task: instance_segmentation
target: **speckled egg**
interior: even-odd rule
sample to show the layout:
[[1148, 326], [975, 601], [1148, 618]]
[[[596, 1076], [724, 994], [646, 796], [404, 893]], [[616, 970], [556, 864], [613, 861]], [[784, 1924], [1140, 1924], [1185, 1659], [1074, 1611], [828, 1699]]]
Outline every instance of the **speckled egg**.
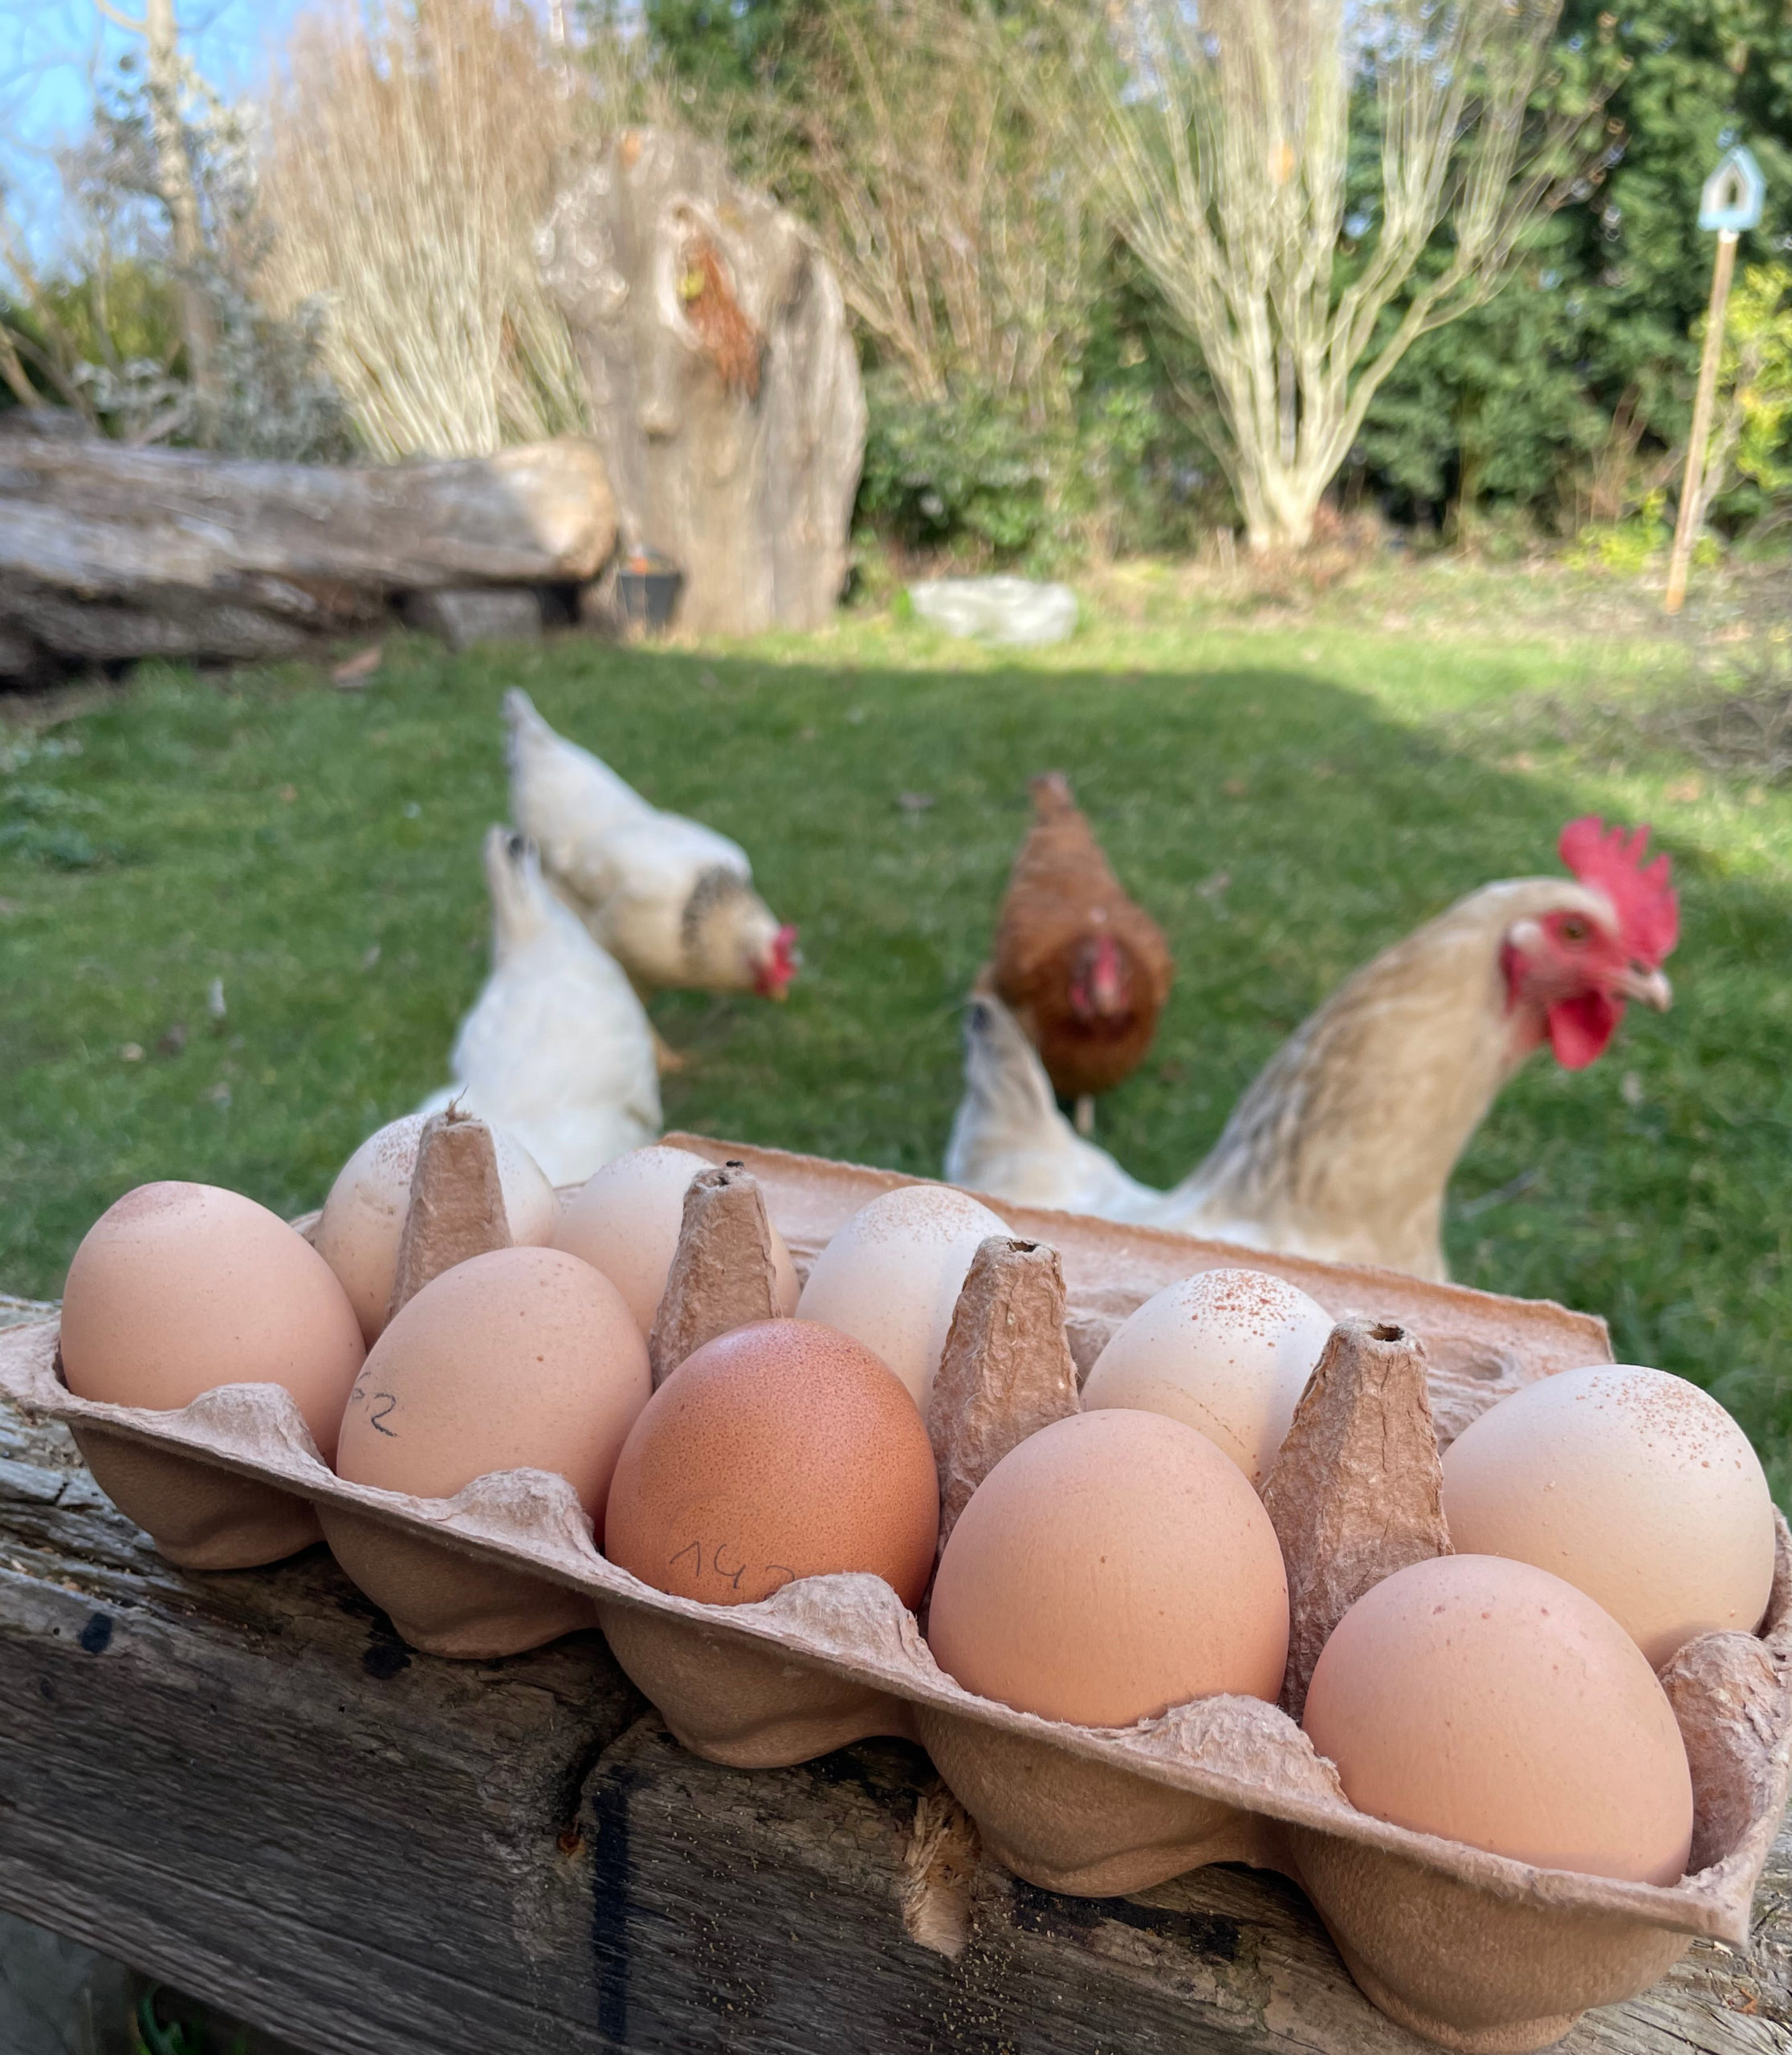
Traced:
[[938, 1485], [932, 1450], [914, 1402], [889, 1368], [853, 1339], [804, 1320], [752, 1323], [716, 1337], [690, 1356], [655, 1393], [628, 1438], [613, 1483], [605, 1547], [610, 1558], [649, 1585], [683, 1597], [726, 1605], [755, 1602], [801, 1577], [857, 1570], [882, 1577], [910, 1609], [919, 1604], [933, 1561], [938, 1532]]
[[1624, 1630], [1582, 1591], [1532, 1565], [1481, 1555], [1455, 1555], [1412, 1564], [1374, 1586], [1346, 1613], [1322, 1650], [1311, 1680], [1302, 1722], [1316, 1749], [1334, 1762], [1350, 1801], [1363, 1813], [1538, 1866], [1666, 1886], [1680, 1879], [1691, 1846], [1693, 1795], [1685, 1749], [1669, 1703], [1647, 1663]]
[[[644, 1336], [651, 1330], [680, 1237], [686, 1192], [693, 1176], [712, 1166], [693, 1151], [656, 1144], [625, 1154], [598, 1169], [568, 1204], [553, 1235], [554, 1243], [600, 1269], [618, 1286]], [[796, 1312], [800, 1288], [788, 1250], [774, 1223], [769, 1236], [776, 1279], [776, 1304], [782, 1315]]]
[[[385, 1325], [422, 1133], [429, 1115], [417, 1112], [381, 1128], [359, 1146], [339, 1173], [311, 1237], [313, 1245], [341, 1281], [353, 1305], [366, 1343], [371, 1346]], [[540, 1246], [552, 1241], [560, 1209], [552, 1186], [527, 1150], [503, 1129], [491, 1128], [511, 1240], [517, 1245]]]
[[607, 1495], [620, 1448], [652, 1389], [646, 1345], [619, 1291], [606, 1277], [573, 1256], [554, 1249], [514, 1247], [478, 1255], [439, 1275], [406, 1303], [369, 1354], [343, 1418], [337, 1470], [351, 1482], [428, 1497], [450, 1497], [480, 1475], [525, 1467], [557, 1473], [568, 1479], [601, 1534]]
[[270, 1211], [242, 1195], [211, 1186], [164, 1181], [137, 1187], [116, 1202], [91, 1228], [75, 1252], [65, 1286], [59, 1335], [63, 1373], [71, 1391], [94, 1401], [159, 1410], [181, 1408], [202, 1393], [231, 1382], [269, 1382], [291, 1393], [326, 1461], [333, 1455], [344, 1404], [365, 1353], [351, 1302], [330, 1268], [302, 1236]]
[[1289, 1430], [1293, 1411], [1331, 1333], [1332, 1317], [1306, 1294], [1273, 1276], [1244, 1268], [1203, 1272], [1165, 1288], [1141, 1304], [1113, 1334], [1091, 1369], [1082, 1393], [1085, 1410], [1118, 1406], [1160, 1413], [1198, 1429], [1232, 1459], [1254, 1486], [1261, 1486]]
[[1191, 1699], [1228, 1692], [1274, 1700], [1282, 1683], [1289, 1637], [1288, 1595], [1282, 1557], [1269, 1518], [1236, 1464], [1197, 1430], [1159, 1414], [1113, 1408], [1061, 1418], [1021, 1442], [993, 1467], [967, 1502], [942, 1552], [930, 1606], [928, 1640], [936, 1662], [968, 1691], [1049, 1718], [1104, 1727], [1127, 1724]]
[[1644, 1366], [1601, 1365], [1542, 1378], [1489, 1409], [1457, 1437], [1444, 1458], [1444, 1504], [1450, 1532], [1460, 1549], [1530, 1562], [1573, 1583], [1622, 1623], [1657, 1669], [1687, 1640], [1715, 1630], [1755, 1630], [1767, 1609], [1775, 1553], [1774, 1508], [1762, 1467], [1743, 1430], [1710, 1395], [1682, 1378]]
[[1004, 1222], [981, 1203], [946, 1186], [918, 1185], [891, 1190], [860, 1209], [841, 1226], [815, 1263], [797, 1307], [798, 1317], [827, 1325], [863, 1342], [894, 1371], [925, 1413], [960, 1288], [980, 1242], [1008, 1231]]

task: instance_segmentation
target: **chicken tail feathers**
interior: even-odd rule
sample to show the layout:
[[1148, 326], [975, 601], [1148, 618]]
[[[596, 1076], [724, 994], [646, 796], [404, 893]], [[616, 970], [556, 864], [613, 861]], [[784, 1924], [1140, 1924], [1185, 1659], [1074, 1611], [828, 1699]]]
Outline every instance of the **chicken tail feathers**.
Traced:
[[953, 1182], [984, 1190], [997, 1189], [1008, 1156], [1051, 1148], [1056, 1129], [1063, 1125], [1048, 1077], [1034, 1049], [1008, 1008], [987, 991], [974, 993], [966, 1009], [964, 1031], [964, 1092], [955, 1115], [945, 1162], [945, 1176]]
[[484, 864], [494, 917], [494, 960], [500, 964], [508, 954], [542, 930], [552, 917], [555, 904], [542, 876], [539, 856], [534, 844], [523, 836], [499, 825], [489, 827], [484, 840]]
[[519, 759], [526, 747], [552, 743], [558, 739], [535, 707], [527, 694], [519, 688], [513, 687], [506, 691], [502, 704], [507, 729], [507, 763], [513, 772], [518, 768]]

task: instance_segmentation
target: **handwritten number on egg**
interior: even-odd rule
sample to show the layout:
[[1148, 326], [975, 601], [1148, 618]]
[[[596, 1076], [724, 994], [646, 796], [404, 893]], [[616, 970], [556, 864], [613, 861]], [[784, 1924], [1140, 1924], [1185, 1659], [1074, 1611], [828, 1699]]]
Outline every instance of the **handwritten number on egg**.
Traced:
[[[667, 1561], [669, 1569], [690, 1558], [698, 1579], [711, 1573], [738, 1593], [743, 1579], [751, 1565], [744, 1561], [738, 1567], [730, 1568], [721, 1559], [732, 1545], [725, 1540], [709, 1550], [698, 1537], [689, 1542]], [[763, 1573], [777, 1577], [777, 1589], [796, 1580], [796, 1572], [788, 1565], [769, 1563], [763, 1565]]]
[[369, 1417], [369, 1424], [378, 1431], [391, 1438], [397, 1438], [397, 1431], [382, 1424], [395, 1409], [398, 1402], [395, 1395], [387, 1392], [375, 1394], [376, 1399], [385, 1402], [382, 1410], [373, 1412]]

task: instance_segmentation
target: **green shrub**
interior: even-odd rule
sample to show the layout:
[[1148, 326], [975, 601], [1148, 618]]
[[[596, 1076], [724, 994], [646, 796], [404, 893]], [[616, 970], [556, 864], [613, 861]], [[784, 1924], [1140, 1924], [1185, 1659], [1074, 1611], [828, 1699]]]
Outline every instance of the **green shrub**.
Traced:
[[1023, 408], [1016, 402], [965, 387], [935, 400], [914, 399], [887, 370], [867, 379], [868, 429], [858, 505], [861, 519], [910, 549], [943, 549], [967, 543], [1004, 561], [1025, 555], [1043, 540], [1049, 525], [1053, 470], [1063, 467], [1062, 439], [1029, 426]]

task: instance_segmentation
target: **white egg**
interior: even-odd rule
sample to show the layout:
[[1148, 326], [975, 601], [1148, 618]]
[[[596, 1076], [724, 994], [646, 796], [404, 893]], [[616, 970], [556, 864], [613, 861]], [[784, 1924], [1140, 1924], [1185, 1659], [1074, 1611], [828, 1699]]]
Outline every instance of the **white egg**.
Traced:
[[1168, 1286], [1141, 1304], [1113, 1334], [1090, 1370], [1081, 1394], [1085, 1411], [1114, 1406], [1159, 1413], [1195, 1427], [1214, 1442], [1256, 1487], [1261, 1485], [1287, 1434], [1297, 1403], [1332, 1332], [1332, 1316], [1308, 1296], [1275, 1276], [1246, 1269], [1206, 1271]]
[[925, 1414], [960, 1288], [978, 1247], [986, 1238], [1008, 1234], [1007, 1224], [981, 1203], [947, 1186], [918, 1184], [889, 1191], [861, 1208], [844, 1223], [816, 1261], [798, 1305], [796, 1316], [844, 1332], [872, 1349], [897, 1373]]
[[[360, 1145], [339, 1172], [311, 1239], [348, 1294], [369, 1347], [385, 1328], [422, 1129], [429, 1114], [414, 1112], [379, 1129]], [[552, 1241], [559, 1215], [558, 1201], [549, 1182], [528, 1152], [503, 1128], [491, 1127], [502, 1193], [513, 1245], [543, 1247]]]
[[[600, 1167], [568, 1202], [553, 1237], [555, 1246], [580, 1258], [609, 1276], [621, 1292], [644, 1336], [650, 1335], [680, 1238], [686, 1192], [694, 1176], [713, 1166], [693, 1151], [655, 1144], [630, 1152]], [[799, 1289], [793, 1264], [778, 1229], [768, 1221], [776, 1282], [776, 1311], [788, 1316], [796, 1306]]]

